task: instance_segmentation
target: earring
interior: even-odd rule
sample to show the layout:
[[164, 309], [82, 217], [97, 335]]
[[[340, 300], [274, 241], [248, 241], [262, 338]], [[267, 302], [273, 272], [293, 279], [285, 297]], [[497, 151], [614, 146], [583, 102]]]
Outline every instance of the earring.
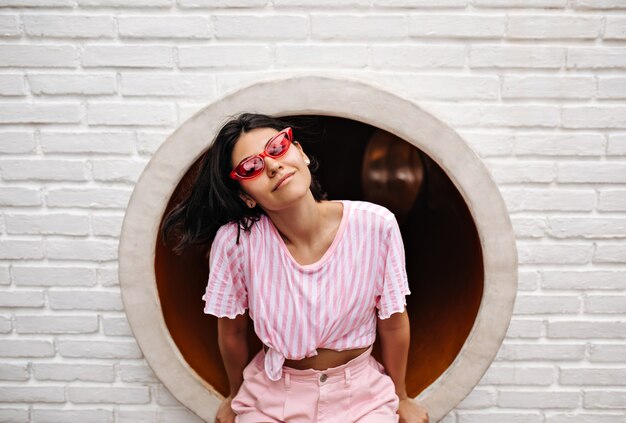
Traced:
[[305, 163], [307, 166], [310, 164], [310, 160], [308, 159], [307, 160], [306, 158]]
[[247, 203], [249, 208], [254, 208], [256, 204], [254, 203], [256, 202], [249, 202]]

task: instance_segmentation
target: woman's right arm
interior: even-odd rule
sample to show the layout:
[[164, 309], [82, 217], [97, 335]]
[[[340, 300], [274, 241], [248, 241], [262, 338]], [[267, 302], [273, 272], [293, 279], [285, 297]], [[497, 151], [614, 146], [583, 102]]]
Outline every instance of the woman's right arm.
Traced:
[[247, 330], [248, 323], [247, 318], [247, 313], [237, 315], [233, 320], [227, 317], [218, 318], [218, 343], [223, 362], [228, 376], [230, 387], [230, 398], [234, 397], [237, 393], [243, 381], [243, 371], [248, 363], [248, 353]]

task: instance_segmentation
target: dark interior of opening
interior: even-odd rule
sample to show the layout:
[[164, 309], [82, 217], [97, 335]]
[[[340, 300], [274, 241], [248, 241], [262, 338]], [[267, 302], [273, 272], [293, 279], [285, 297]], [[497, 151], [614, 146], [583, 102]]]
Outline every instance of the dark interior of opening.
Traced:
[[[357, 121], [329, 116], [297, 116], [292, 118], [312, 126], [313, 132], [301, 137], [294, 130], [294, 137], [302, 142], [304, 150], [320, 162], [318, 177], [330, 200], [341, 199], [372, 201], [388, 207], [398, 218], [406, 252], [406, 265], [412, 294], [406, 297], [411, 326], [411, 338], [406, 381], [408, 394], [414, 398], [445, 371], [458, 354], [474, 323], [482, 297], [484, 274], [482, 254], [477, 231], [466, 204], [458, 191], [442, 169], [425, 154], [410, 144], [372, 126]], [[203, 296], [209, 269], [204, 249], [194, 248], [179, 256], [163, 245], [159, 236], [156, 249], [155, 266], [158, 290], [165, 321], [172, 337], [188, 364], [203, 378], [225, 397], [229, 392], [228, 379], [223, 366], [217, 342], [217, 318], [203, 313]], [[200, 160], [191, 166], [179, 184], [167, 207], [166, 213], [185, 195], [193, 181]], [[248, 317], [249, 359], [259, 351], [262, 345], [254, 333], [253, 323]], [[378, 336], [373, 351], [375, 359], [382, 361]], [[214, 135], [207, 134], [207, 145]]]

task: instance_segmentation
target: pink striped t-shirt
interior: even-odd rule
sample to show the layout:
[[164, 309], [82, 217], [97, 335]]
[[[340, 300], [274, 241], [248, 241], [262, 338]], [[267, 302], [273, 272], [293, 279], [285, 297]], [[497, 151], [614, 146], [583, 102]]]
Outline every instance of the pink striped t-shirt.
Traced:
[[410, 293], [405, 264], [405, 252], [399, 227], [394, 214], [385, 207], [366, 201], [339, 200], [344, 205], [341, 221], [334, 239], [325, 254], [316, 263], [301, 265], [295, 261], [273, 223], [265, 214], [253, 225], [250, 232], [242, 231], [237, 245], [237, 225], [234, 221], [219, 228], [212, 244], [209, 261], [210, 271], [205, 294], [202, 298], [205, 302], [204, 313], [232, 318], [249, 310], [256, 334], [269, 349], [265, 356], [265, 370], [270, 380], [279, 380], [282, 375], [282, 367], [286, 358], [296, 360], [317, 355], [316, 348], [327, 348], [339, 351], [369, 346], [375, 341], [377, 328], [376, 311], [379, 319], [386, 319], [393, 313], [405, 311], [406, 297]]

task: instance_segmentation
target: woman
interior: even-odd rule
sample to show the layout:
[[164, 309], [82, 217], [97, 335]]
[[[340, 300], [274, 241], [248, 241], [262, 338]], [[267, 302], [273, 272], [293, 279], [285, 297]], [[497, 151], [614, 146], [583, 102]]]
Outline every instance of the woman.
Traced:
[[[204, 312], [218, 316], [218, 342], [231, 390], [218, 409], [215, 422], [398, 422], [428, 422], [427, 413], [406, 395], [405, 378], [410, 335], [405, 296], [410, 294], [405, 268], [403, 244], [395, 216], [385, 207], [362, 201], [328, 201], [311, 172], [316, 170], [316, 162], [306, 154], [296, 138], [298, 129], [294, 124], [265, 115], [245, 113], [226, 122], [205, 155], [190, 195], [169, 213], [163, 224], [163, 240], [175, 226], [181, 229], [175, 251], [179, 252], [191, 244], [210, 245], [210, 272], [204, 298]], [[263, 348], [249, 361], [246, 329], [248, 309]], [[377, 329], [380, 335], [384, 363], [379, 363], [370, 355]]]

